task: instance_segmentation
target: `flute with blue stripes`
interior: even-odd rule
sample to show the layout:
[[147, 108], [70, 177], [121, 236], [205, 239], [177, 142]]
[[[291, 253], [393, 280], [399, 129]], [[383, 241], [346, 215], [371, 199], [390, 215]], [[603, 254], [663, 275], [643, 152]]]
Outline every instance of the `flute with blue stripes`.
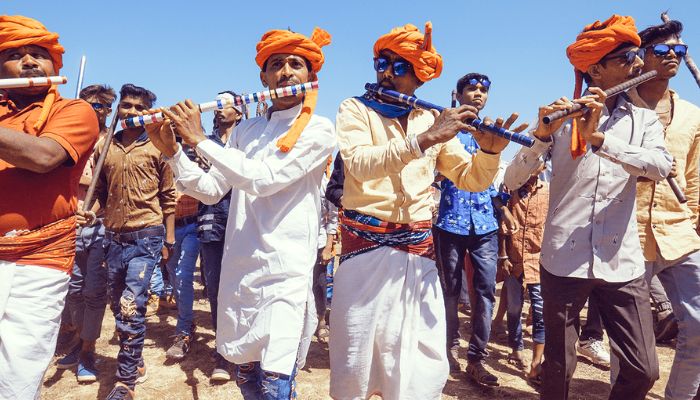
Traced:
[[[317, 81], [285, 87], [237, 96], [233, 96], [229, 94], [222, 94], [219, 99], [210, 102], [202, 103], [198, 105], [200, 112], [205, 112], [253, 103], [254, 102], [262, 102], [271, 99], [294, 96], [311, 91], [318, 90], [319, 85]], [[158, 112], [153, 114], [129, 118], [121, 122], [122, 129], [138, 127], [163, 121], [164, 117], [162, 113]]]
[[[367, 83], [364, 88], [372, 94], [377, 95], [384, 96], [412, 106], [427, 109], [433, 109], [441, 113], [445, 108], [411, 96], [395, 91], [383, 88], [377, 84]], [[486, 124], [481, 120], [477, 118], [475, 119], [467, 120], [466, 123], [478, 129], [491, 133], [527, 147], [532, 147], [534, 144], [534, 140], [528, 136], [509, 131], [504, 128], [499, 128], [491, 124]]]

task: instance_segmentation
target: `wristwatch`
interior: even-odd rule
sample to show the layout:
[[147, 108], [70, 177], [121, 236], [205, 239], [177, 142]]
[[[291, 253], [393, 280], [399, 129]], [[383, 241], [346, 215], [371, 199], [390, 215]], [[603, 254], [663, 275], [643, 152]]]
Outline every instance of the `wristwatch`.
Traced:
[[164, 242], [163, 246], [170, 252], [172, 251], [175, 245], [174, 241], [173, 243], [172, 243], [165, 241]]

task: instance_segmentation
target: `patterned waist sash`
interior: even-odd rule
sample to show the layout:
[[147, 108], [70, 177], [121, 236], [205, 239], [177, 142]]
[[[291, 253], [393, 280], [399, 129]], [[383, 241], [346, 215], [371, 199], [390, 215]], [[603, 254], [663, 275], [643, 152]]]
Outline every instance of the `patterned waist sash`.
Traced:
[[13, 236], [0, 236], [0, 260], [24, 265], [29, 264], [61, 270], [70, 274], [72, 270], [75, 253], [76, 237], [76, 217], [72, 216], [30, 231], [22, 231]]
[[343, 210], [340, 217], [342, 233], [341, 237], [342, 243], [342, 254], [340, 258], [341, 263], [355, 256], [365, 253], [383, 246], [387, 246], [392, 248], [435, 260], [432, 233], [432, 221], [422, 221], [406, 224], [386, 222], [374, 217], [362, 214], [352, 210]]

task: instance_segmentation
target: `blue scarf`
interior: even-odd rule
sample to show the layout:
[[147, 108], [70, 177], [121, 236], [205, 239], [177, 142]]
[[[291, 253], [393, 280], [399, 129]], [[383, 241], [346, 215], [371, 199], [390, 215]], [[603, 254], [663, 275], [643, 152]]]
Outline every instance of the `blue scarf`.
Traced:
[[377, 100], [372, 96], [366, 93], [365, 95], [361, 96], [354, 97], [368, 107], [371, 108], [384, 117], [392, 119], [407, 115], [412, 111], [413, 107], [406, 105], [397, 105], [381, 102]]

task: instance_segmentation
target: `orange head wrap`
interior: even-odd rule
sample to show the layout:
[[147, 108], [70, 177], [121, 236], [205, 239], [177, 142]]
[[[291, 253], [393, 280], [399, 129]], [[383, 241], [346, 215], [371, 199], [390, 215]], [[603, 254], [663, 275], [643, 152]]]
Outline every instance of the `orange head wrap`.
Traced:
[[[285, 30], [271, 30], [264, 34], [256, 46], [257, 54], [255, 60], [261, 69], [272, 54], [293, 54], [302, 57], [309, 62], [314, 73], [319, 72], [324, 62], [324, 57], [321, 47], [331, 44], [331, 35], [323, 29], [316, 27], [310, 38], [298, 33]], [[314, 111], [317, 101], [317, 91], [310, 91], [305, 94], [301, 112], [285, 136], [278, 140], [277, 145], [282, 152], [288, 152], [293, 147], [301, 133], [308, 123]]]
[[[55, 74], [62, 68], [62, 56], [64, 49], [58, 42], [59, 34], [48, 31], [43, 24], [34, 19], [22, 16], [10, 16], [4, 15], [0, 17], [0, 52], [8, 49], [31, 45], [36, 45], [47, 49], [52, 59]], [[41, 130], [45, 123], [49, 112], [58, 94], [56, 86], [52, 86], [47, 94], [43, 104], [42, 111], [38, 120], [34, 126], [35, 129]]]
[[443, 61], [441, 56], [432, 45], [432, 25], [430, 21], [425, 23], [425, 34], [422, 34], [417, 27], [411, 24], [407, 24], [402, 27], [393, 28], [389, 33], [382, 36], [376, 41], [373, 49], [375, 58], [383, 48], [394, 52], [411, 63], [415, 74], [421, 82], [426, 82], [440, 76], [443, 66]]
[[[597, 63], [606, 55], [624, 43], [628, 43], [638, 46], [642, 43], [637, 33], [634, 18], [627, 16], [614, 15], [604, 22], [597, 21], [585, 27], [574, 43], [567, 47], [566, 53], [571, 63], [574, 67], [576, 80], [574, 94], [574, 98], [579, 98], [582, 92], [583, 80], [583, 75], [589, 67]], [[575, 158], [586, 153], [586, 143], [578, 132], [574, 118], [572, 129], [571, 155]]]

